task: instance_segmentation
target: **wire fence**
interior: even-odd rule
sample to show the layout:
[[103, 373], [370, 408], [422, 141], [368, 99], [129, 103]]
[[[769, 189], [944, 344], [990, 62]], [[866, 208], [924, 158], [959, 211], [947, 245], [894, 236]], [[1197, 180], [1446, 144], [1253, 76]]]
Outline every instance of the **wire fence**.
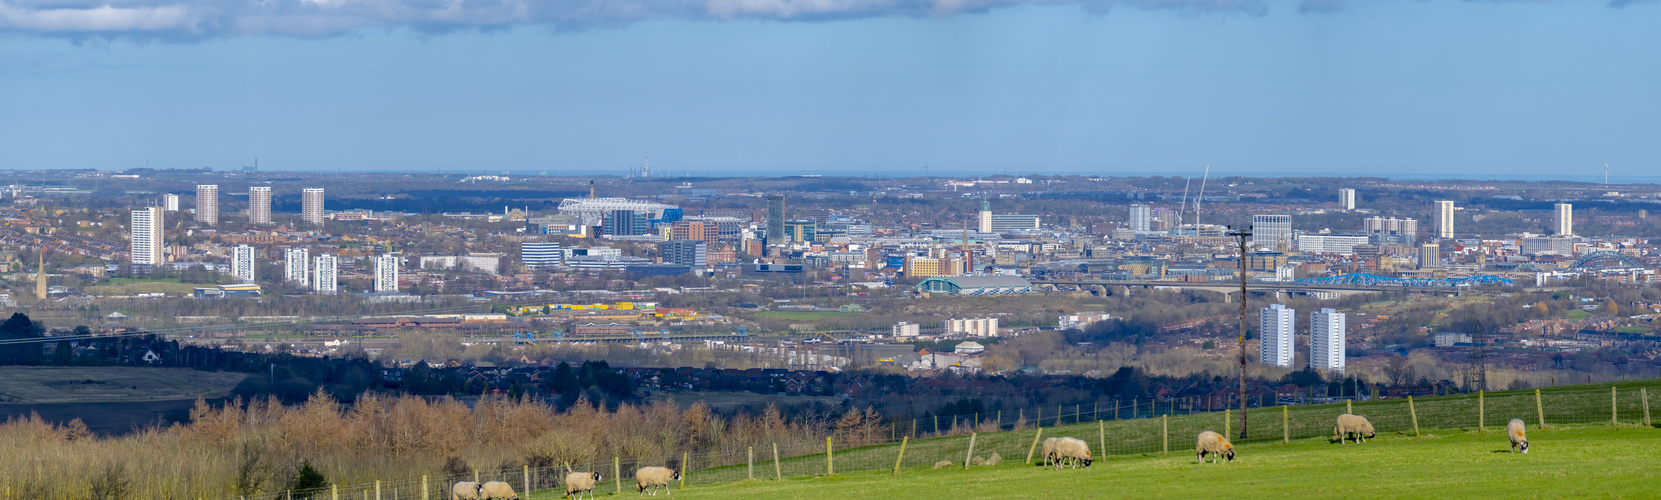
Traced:
[[1269, 444], [1316, 438], [1332, 439], [1336, 418], [1345, 412], [1367, 417], [1380, 435], [1419, 435], [1434, 430], [1503, 432], [1510, 419], [1520, 419], [1531, 429], [1598, 424], [1617, 427], [1653, 426], [1651, 397], [1661, 397], [1661, 379], [1618, 383], [1599, 388], [1571, 387], [1318, 404], [1261, 405], [1248, 408], [1246, 436], [1240, 436], [1238, 408], [1208, 408], [1194, 399], [1112, 401], [889, 422], [859, 435], [859, 446], [851, 446], [843, 433], [819, 442], [758, 443], [739, 451], [682, 455], [649, 462], [621, 458], [567, 466], [478, 471], [445, 476], [413, 477], [300, 491], [281, 491], [237, 499], [275, 500], [288, 498], [386, 500], [449, 498], [451, 487], [458, 481], [502, 481], [522, 494], [534, 491], [553, 496], [562, 494], [568, 472], [599, 472], [603, 479], [593, 490], [598, 494], [637, 490], [634, 471], [646, 466], [665, 466], [683, 473], [669, 488], [879, 470], [897, 473], [945, 467], [1010, 466], [1042, 463], [1041, 440], [1050, 437], [1074, 437], [1088, 442], [1094, 457], [1193, 453], [1195, 435], [1206, 430], [1224, 433], [1237, 444]]

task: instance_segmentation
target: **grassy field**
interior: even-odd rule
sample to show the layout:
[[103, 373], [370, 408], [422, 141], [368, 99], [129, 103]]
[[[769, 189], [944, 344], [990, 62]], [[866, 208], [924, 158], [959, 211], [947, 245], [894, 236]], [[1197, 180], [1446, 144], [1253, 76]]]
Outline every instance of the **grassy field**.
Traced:
[[[1654, 496], [1652, 453], [1661, 442], [1661, 430], [1635, 427], [1617, 429], [1605, 428], [1530, 430], [1531, 454], [1512, 454], [1503, 432], [1438, 431], [1416, 437], [1384, 436], [1360, 445], [1329, 444], [1324, 438], [1242, 446], [1234, 463], [1199, 464], [1187, 445], [1169, 455], [1103, 459], [1087, 470], [1057, 470], [1019, 464], [1019, 456], [996, 467], [977, 467], [964, 472], [960, 464], [946, 469], [906, 468], [897, 478], [882, 470], [778, 481], [758, 480], [694, 487], [673, 492], [679, 498], [761, 499], [874, 498], [1026, 498], [1053, 496], [1076, 498], [1131, 498], [1270, 497], [1323, 498], [1350, 495], [1366, 498], [1549, 497], [1645, 498]], [[559, 493], [539, 493], [528, 498], [557, 498]], [[624, 496], [637, 494], [626, 483]], [[602, 492], [614, 490], [610, 483]]]
[[222, 397], [249, 375], [241, 373], [200, 371], [186, 368], [110, 367], [30, 367], [8, 366], [0, 368], [0, 402], [29, 404], [151, 401]]
[[109, 284], [89, 286], [85, 287], [86, 293], [101, 295], [130, 295], [142, 293], [165, 293], [171, 296], [185, 295], [193, 292], [194, 288], [211, 286], [213, 285], [180, 283], [176, 281], [159, 281], [116, 279], [112, 279]]
[[764, 311], [756, 313], [756, 317], [804, 321], [858, 316], [861, 313], [825, 311]]

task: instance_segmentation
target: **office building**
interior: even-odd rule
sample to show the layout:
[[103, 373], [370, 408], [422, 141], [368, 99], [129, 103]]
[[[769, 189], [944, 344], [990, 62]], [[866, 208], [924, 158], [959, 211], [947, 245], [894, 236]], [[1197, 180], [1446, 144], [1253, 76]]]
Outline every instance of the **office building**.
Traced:
[[218, 185], [197, 185], [196, 190], [196, 208], [195, 217], [199, 224], [210, 226], [217, 224], [219, 210]]
[[670, 240], [693, 240], [704, 241], [712, 244], [720, 239], [721, 229], [717, 222], [701, 220], [682, 220], [671, 223]]
[[1346, 317], [1344, 313], [1340, 313], [1331, 308], [1323, 308], [1318, 312], [1311, 314], [1309, 368], [1317, 370], [1324, 370], [1342, 373], [1345, 368], [1345, 343]]
[[560, 243], [556, 242], [528, 242], [521, 242], [521, 261], [528, 269], [545, 269], [559, 266], [563, 259], [564, 253]]
[[284, 251], [285, 263], [285, 281], [292, 283], [297, 283], [303, 286], [309, 283], [309, 271], [311, 263], [308, 249], [303, 247], [291, 247]]
[[231, 261], [232, 274], [242, 283], [253, 283], [255, 280], [255, 266], [256, 262], [255, 249], [247, 245], [240, 245], [232, 249]]
[[267, 224], [271, 222], [272, 188], [267, 186], [255, 186], [249, 188], [249, 205], [248, 209], [249, 221], [252, 224]]
[[1274, 304], [1260, 311], [1260, 330], [1261, 334], [1260, 363], [1284, 367], [1290, 367], [1294, 359], [1293, 343], [1295, 331], [1295, 310], [1286, 308], [1283, 304]]
[[892, 328], [892, 336], [897, 338], [910, 337], [917, 337], [920, 333], [920, 325], [913, 323], [905, 322], [901, 322], [895, 324]]
[[1292, 223], [1290, 215], [1252, 215], [1252, 245], [1278, 251], [1291, 251], [1294, 247], [1292, 241]]
[[323, 223], [324, 213], [324, 188], [305, 188], [302, 193], [302, 220], [309, 223], [320, 225]]
[[1371, 244], [1378, 245], [1396, 244], [1411, 245], [1416, 244], [1417, 219], [1404, 219], [1377, 217], [1364, 218], [1364, 230], [1371, 240]]
[[1321, 254], [1353, 255], [1355, 247], [1369, 244], [1370, 240], [1369, 236], [1310, 234], [1297, 235], [1297, 249], [1302, 253]]
[[1432, 243], [1421, 244], [1418, 255], [1419, 261], [1419, 267], [1422, 269], [1433, 269], [1442, 267], [1440, 256], [1440, 248], [1438, 244]]
[[993, 214], [992, 219], [991, 228], [993, 233], [1006, 233], [1025, 230], [1034, 230], [1040, 228], [1040, 218], [1035, 215], [1011, 214]]
[[785, 239], [784, 230], [785, 218], [785, 199], [783, 195], [767, 195], [767, 213], [765, 237], [769, 244], [782, 244]]
[[179, 210], [179, 196], [176, 194], [165, 194], [163, 198], [164, 206], [166, 211], [173, 212]]
[[637, 236], [651, 234], [650, 221], [648, 215], [627, 209], [619, 209], [605, 213], [601, 227], [601, 234], [608, 236]]
[[1450, 200], [1438, 200], [1433, 202], [1432, 223], [1431, 233], [1436, 238], [1452, 238], [1454, 235], [1454, 202]]
[[944, 321], [944, 328], [947, 334], [963, 334], [976, 337], [987, 337], [996, 336], [998, 332], [998, 318], [969, 318], [967, 319], [951, 319]]
[[1564, 256], [1573, 256], [1573, 239], [1568, 237], [1535, 237], [1533, 238], [1523, 238], [1519, 240], [1519, 252], [1527, 255], [1554, 254]]
[[374, 292], [397, 292], [399, 287], [399, 255], [389, 253], [375, 257], [373, 289]]
[[991, 211], [989, 202], [983, 200], [978, 215], [977, 233], [988, 234], [993, 233], [993, 215]]
[[1339, 191], [1339, 200], [1340, 208], [1347, 211], [1356, 209], [1356, 190], [1351, 188], [1341, 188]]
[[1572, 204], [1566, 203], [1559, 203], [1554, 205], [1554, 212], [1553, 225], [1554, 235], [1561, 236], [1573, 236], [1573, 209]]
[[133, 264], [152, 265], [159, 265], [164, 263], [163, 245], [164, 241], [164, 213], [162, 207], [143, 207], [133, 209], [131, 214], [130, 259]]
[[1141, 204], [1132, 204], [1129, 210], [1129, 226], [1133, 231], [1142, 232], [1148, 232], [1153, 230], [1153, 213], [1151, 207]]
[[671, 240], [663, 244], [662, 249], [663, 263], [683, 266], [698, 267], [705, 267], [708, 263], [707, 257], [708, 247], [706, 242], [695, 240]]
[[769, 243], [780, 243], [784, 242], [805, 243], [813, 242], [817, 237], [817, 226], [815, 222], [810, 220], [794, 220], [784, 222], [784, 239], [779, 241], [769, 240]]
[[337, 268], [337, 256], [325, 254], [315, 257], [313, 269], [313, 289], [317, 294], [332, 295], [338, 293]]

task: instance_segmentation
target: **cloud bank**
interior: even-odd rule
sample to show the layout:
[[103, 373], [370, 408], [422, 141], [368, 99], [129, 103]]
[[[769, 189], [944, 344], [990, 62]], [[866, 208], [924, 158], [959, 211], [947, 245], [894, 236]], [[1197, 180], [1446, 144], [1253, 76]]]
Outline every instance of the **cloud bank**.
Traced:
[[[1262, 16], [1270, 10], [1264, 0], [0, 0], [0, 31], [63, 37], [144, 38], [182, 40], [245, 36], [267, 36], [317, 38], [342, 35], [362, 28], [407, 29], [432, 33], [466, 30], [488, 30], [532, 26], [568, 31], [621, 25], [652, 20], [724, 21], [728, 20], [817, 21], [883, 17], [944, 17], [1026, 5], [1074, 5], [1094, 13], [1107, 13], [1117, 9], [1161, 10], [1187, 13]], [[1300, 0], [1300, 12], [1321, 13], [1341, 10], [1346, 0]], [[1654, 0], [1608, 0], [1612, 8]]]

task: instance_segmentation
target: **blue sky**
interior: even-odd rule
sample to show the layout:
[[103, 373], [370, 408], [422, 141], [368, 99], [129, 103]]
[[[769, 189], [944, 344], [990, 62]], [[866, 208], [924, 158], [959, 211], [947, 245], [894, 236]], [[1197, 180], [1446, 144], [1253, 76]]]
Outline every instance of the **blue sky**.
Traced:
[[243, 0], [135, 0], [82, 4], [74, 0], [0, 0], [0, 169], [176, 167], [232, 168], [259, 160], [263, 170], [620, 172], [649, 155], [654, 169], [675, 174], [790, 173], [912, 175], [922, 173], [1066, 173], [1233, 172], [1363, 175], [1584, 175], [1609, 162], [1615, 175], [1656, 175], [1661, 145], [1661, 3], [1640, 1], [1226, 0], [653, 0], [469, 3], [410, 0], [285, 0], [242, 9]]

